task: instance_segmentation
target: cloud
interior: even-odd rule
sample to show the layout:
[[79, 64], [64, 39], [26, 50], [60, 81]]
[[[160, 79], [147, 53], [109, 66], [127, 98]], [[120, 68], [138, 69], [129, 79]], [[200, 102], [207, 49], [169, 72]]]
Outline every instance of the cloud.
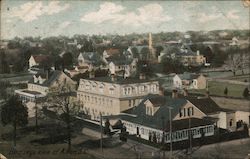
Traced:
[[59, 29], [63, 29], [69, 26], [71, 23], [70, 21], [66, 21], [62, 22], [59, 26]]
[[94, 12], [90, 12], [84, 15], [81, 19], [81, 21], [90, 23], [99, 24], [104, 22], [109, 21], [114, 24], [118, 24], [118, 23], [126, 25], [131, 25], [135, 26], [146, 25], [157, 24], [171, 20], [172, 18], [164, 13], [162, 6], [156, 3], [154, 4], [149, 4], [136, 9], [136, 11], [126, 11], [126, 10], [123, 6], [110, 2], [106, 2], [102, 4], [101, 3], [99, 10]]
[[13, 7], [9, 13], [8, 12], [8, 17], [13, 18], [18, 18], [24, 21], [25, 22], [30, 22], [37, 19], [41, 16], [44, 15], [50, 15], [58, 13], [65, 10], [69, 8], [69, 4], [62, 5], [61, 6], [59, 1], [52, 1], [47, 4], [49, 5], [45, 5], [41, 2], [43, 1], [32, 1], [34, 2], [29, 2], [25, 3], [18, 7]]
[[239, 16], [236, 14], [240, 11], [236, 10], [231, 10], [227, 13], [226, 17], [230, 19], [239, 19]]
[[199, 22], [204, 23], [219, 19], [220, 17], [221, 19], [222, 15], [221, 13], [217, 14], [219, 13], [211, 14], [202, 13], [202, 15], [201, 13], [198, 19]]

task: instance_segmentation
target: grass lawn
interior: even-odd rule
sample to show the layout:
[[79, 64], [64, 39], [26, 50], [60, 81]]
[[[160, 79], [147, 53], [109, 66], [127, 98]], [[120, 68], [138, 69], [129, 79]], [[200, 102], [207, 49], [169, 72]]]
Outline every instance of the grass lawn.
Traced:
[[[230, 84], [225, 82], [212, 81], [208, 81], [208, 84], [210, 95], [215, 95], [224, 96], [224, 91], [227, 86], [228, 92], [228, 96], [237, 97], [244, 97], [242, 96], [244, 89], [247, 87], [243, 85], [234, 84]], [[195, 93], [200, 93], [205, 94], [206, 90], [207, 89], [202, 89], [204, 90], [190, 90], [191, 94], [192, 92]]]
[[250, 80], [250, 74], [246, 74], [248, 75], [243, 75], [231, 76], [224, 79], [226, 79], [239, 81], [244, 82], [245, 81], [249, 82]]

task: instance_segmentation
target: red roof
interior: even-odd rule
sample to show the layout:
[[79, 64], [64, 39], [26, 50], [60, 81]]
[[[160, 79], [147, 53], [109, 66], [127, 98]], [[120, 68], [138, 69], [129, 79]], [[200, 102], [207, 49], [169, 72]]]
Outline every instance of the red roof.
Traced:
[[120, 54], [120, 50], [115, 48], [109, 48], [111, 49], [106, 49], [107, 54], [111, 56], [113, 55], [117, 55]]
[[47, 55], [32, 55], [36, 63], [40, 63], [44, 61], [48, 61], [49, 60], [49, 56]]

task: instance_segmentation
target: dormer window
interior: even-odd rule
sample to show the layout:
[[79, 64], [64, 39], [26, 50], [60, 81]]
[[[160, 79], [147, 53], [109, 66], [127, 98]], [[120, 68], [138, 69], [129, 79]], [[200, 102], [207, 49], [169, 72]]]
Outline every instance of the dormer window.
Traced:
[[146, 107], [146, 114], [152, 116], [153, 116], [153, 108], [151, 107]]

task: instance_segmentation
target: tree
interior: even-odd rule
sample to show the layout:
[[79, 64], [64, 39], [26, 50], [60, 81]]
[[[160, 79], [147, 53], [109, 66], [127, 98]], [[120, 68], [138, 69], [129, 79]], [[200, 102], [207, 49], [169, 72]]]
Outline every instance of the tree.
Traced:
[[10, 124], [12, 125], [14, 129], [13, 132], [13, 136], [14, 146], [16, 146], [16, 130], [18, 126], [20, 126], [22, 127], [28, 124], [28, 115], [27, 106], [26, 108], [18, 98], [17, 96], [11, 96], [3, 106], [1, 112], [1, 120], [4, 126], [5, 125]]
[[73, 66], [73, 57], [71, 53], [67, 52], [68, 53], [63, 54], [62, 60], [63, 68], [69, 68]]
[[227, 96], [228, 94], [228, 88], [226, 86], [224, 90], [224, 95]]
[[248, 98], [249, 96], [249, 91], [247, 87], [246, 87], [243, 92], [243, 96], [244, 98]]
[[105, 122], [104, 133], [108, 135], [110, 135], [111, 130], [110, 129], [110, 123], [108, 118]]
[[76, 115], [79, 111], [79, 107], [74, 99], [73, 95], [72, 95], [74, 90], [73, 87], [66, 83], [66, 79], [65, 81], [60, 83], [57, 88], [51, 88], [51, 89], [45, 104], [48, 107], [53, 107], [55, 112], [60, 116], [60, 120], [61, 120], [65, 123], [67, 132], [68, 150], [69, 153], [71, 150], [71, 140], [72, 134], [71, 136], [72, 129], [71, 125], [73, 124], [74, 115]]
[[234, 77], [235, 76], [237, 71], [240, 69], [241, 63], [241, 58], [239, 54], [229, 54], [227, 60], [225, 62], [226, 67], [233, 72]]

